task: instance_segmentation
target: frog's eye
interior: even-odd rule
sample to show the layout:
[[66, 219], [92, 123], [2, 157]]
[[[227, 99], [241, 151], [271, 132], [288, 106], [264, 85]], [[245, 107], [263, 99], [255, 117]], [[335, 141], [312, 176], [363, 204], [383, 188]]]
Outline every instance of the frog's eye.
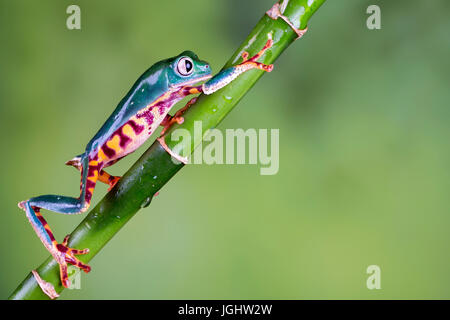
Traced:
[[178, 63], [177, 68], [178, 73], [182, 75], [182, 76], [186, 76], [190, 75], [193, 71], [193, 63], [191, 59], [187, 57], [184, 57], [180, 59]]

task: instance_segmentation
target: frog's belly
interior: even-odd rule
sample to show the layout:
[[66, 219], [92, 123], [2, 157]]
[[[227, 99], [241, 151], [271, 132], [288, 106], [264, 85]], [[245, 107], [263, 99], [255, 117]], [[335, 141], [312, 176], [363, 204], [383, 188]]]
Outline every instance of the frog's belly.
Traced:
[[99, 159], [103, 164], [104, 167], [112, 164], [119, 159], [131, 153], [141, 146], [152, 134], [158, 127], [168, 112], [170, 108], [148, 107], [129, 119], [125, 124], [113, 133], [111, 137], [107, 140], [105, 144], [101, 146], [98, 153]]

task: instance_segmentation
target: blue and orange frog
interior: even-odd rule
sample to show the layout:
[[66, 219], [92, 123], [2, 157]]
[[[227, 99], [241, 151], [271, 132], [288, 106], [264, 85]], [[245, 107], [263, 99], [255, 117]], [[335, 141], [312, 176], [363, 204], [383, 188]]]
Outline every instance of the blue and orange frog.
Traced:
[[[244, 72], [253, 69], [258, 69], [270, 72], [274, 66], [256, 62], [273, 43], [270, 36], [262, 50], [249, 59], [247, 52], [242, 53], [243, 62], [223, 70], [212, 78], [209, 63], [200, 60], [192, 51], [186, 51], [177, 56], [156, 63], [141, 75], [97, 133], [87, 145], [84, 152], [65, 163], [81, 171], [81, 192], [78, 198], [56, 195], [43, 195], [20, 202], [18, 206], [25, 211], [27, 217], [36, 233], [44, 245], [58, 263], [60, 268], [60, 279], [64, 287], [70, 287], [68, 276], [67, 263], [74, 265], [86, 272], [90, 272], [90, 267], [79, 260], [75, 256], [88, 253], [89, 249], [76, 249], [68, 247], [68, 235], [61, 244], [57, 242], [49, 226], [41, 213], [41, 209], [67, 214], [74, 214], [83, 213], [89, 208], [96, 183], [100, 181], [109, 185], [108, 192], [119, 181], [120, 177], [112, 176], [103, 170], [135, 150], [145, 142], [161, 124], [164, 128], [158, 141], [168, 152], [172, 154], [164, 142], [164, 135], [167, 129], [175, 122], [182, 123], [184, 111], [194, 102], [196, 98], [191, 99], [185, 107], [176, 112], [174, 116], [170, 116], [169, 112], [176, 102], [189, 95], [201, 93], [210, 94], [224, 87]], [[40, 278], [37, 272], [32, 272], [43, 290], [49, 295], [55, 297], [55, 293], [51, 285]], [[205, 83], [196, 86], [200, 81]]]

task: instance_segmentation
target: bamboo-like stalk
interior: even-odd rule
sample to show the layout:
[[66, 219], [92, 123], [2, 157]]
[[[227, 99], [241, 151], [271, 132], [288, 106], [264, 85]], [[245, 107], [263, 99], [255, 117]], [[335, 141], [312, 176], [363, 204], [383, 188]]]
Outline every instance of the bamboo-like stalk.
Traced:
[[[71, 234], [69, 246], [76, 248], [90, 248], [88, 255], [79, 256], [80, 260], [86, 263], [90, 261], [139, 209], [148, 206], [156, 192], [162, 188], [183, 166], [172, 161], [170, 156], [156, 140], [150, 147], [127, 172], [118, 183], [90, 212]], [[202, 94], [197, 101], [184, 115], [185, 121], [181, 124], [176, 124], [167, 132], [166, 143], [171, 148], [175, 148], [179, 142], [171, 139], [171, 133], [179, 127], [188, 130], [193, 138], [190, 145], [183, 145], [182, 154], [191, 154], [195, 147], [202, 141], [202, 137], [196, 137], [194, 133], [194, 121], [202, 121], [203, 132], [210, 128], [215, 128], [265, 72], [258, 70], [252, 70], [242, 75], [226, 87], [211, 95], [207, 96]], [[273, 63], [276, 59], [297, 37], [292, 27], [282, 18], [274, 19], [265, 14], [242, 44], [223, 67], [225, 68], [240, 62], [240, 57], [243, 51], [248, 51], [251, 56], [260, 50], [267, 40], [267, 34], [271, 34], [274, 42], [272, 46], [259, 61], [268, 64]], [[282, 0], [279, 4], [282, 13], [296, 28], [305, 29], [310, 18], [322, 4], [326, 0]], [[48, 299], [30, 273], [11, 295], [9, 299]], [[59, 278], [59, 268], [55, 260], [51, 256], [36, 269], [43, 279], [53, 284], [58, 294], [64, 289]]]

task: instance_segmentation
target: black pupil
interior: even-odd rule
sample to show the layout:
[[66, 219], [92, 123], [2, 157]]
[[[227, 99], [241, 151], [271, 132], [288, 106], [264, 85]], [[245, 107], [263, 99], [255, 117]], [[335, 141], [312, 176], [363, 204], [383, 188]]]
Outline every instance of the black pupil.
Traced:
[[185, 64], [186, 72], [190, 73], [188, 72], [190, 72], [192, 68], [192, 64], [189, 60], [185, 60]]

